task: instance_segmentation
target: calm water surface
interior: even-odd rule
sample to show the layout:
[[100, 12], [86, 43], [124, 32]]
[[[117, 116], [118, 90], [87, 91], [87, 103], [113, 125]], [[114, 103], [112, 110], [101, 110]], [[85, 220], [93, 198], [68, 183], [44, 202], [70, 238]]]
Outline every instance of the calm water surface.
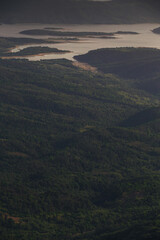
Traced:
[[70, 42], [66, 42], [54, 44], [34, 44], [19, 46], [11, 51], [16, 52], [29, 46], [47, 46], [57, 48], [61, 50], [67, 50], [71, 51], [70, 53], [56, 54], [46, 54], [42, 56], [31, 56], [26, 58], [30, 60], [52, 59], [65, 58], [73, 61], [73, 56], [87, 53], [88, 51], [100, 48], [105, 48], [128, 47], [147, 47], [156, 48], [160, 49], [160, 35], [154, 34], [151, 30], [160, 26], [159, 24], [143, 24], [121, 25], [66, 25], [44, 24], [11, 24], [13, 25], [6, 24], [2, 24], [0, 27], [0, 37], [25, 37], [32, 38], [30, 37], [37, 38], [52, 38], [49, 36], [33, 36], [23, 35], [18, 32], [29, 29], [42, 29], [48, 27], [54, 27], [63, 28], [63, 31], [83, 32], [110, 32], [125, 31], [129, 31], [138, 32], [138, 35], [128, 34], [129, 35], [124, 34], [116, 35], [116, 39], [89, 38], [82, 38], [78, 41]]

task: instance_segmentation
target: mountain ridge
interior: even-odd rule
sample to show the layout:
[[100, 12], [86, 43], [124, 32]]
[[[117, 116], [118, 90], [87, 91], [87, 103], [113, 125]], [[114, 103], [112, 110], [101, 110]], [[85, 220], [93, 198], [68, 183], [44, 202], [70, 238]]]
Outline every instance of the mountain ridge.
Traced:
[[79, 24], [91, 23], [100, 24], [104, 23], [108, 24], [131, 23], [154, 22], [160, 22], [159, 12], [160, 8], [160, 5], [158, 1], [145, 0], [137, 1], [122, 0], [104, 1], [106, 2], [82, 0], [81, 1], [71, 0], [66, 1], [62, 0], [46, 0], [48, 1], [40, 0], [41, 1], [35, 0], [27, 2], [17, 0], [13, 2], [7, 1], [2, 4], [0, 11], [0, 21], [6, 23], [22, 23], [26, 22], [51, 23], [81, 23]]

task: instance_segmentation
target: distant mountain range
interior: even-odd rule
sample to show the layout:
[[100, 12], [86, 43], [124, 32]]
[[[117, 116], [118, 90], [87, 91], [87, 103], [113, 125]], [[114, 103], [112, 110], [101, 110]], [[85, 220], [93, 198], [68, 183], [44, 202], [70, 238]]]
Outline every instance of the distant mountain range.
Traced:
[[155, 0], [123, 0], [101, 1], [79, 0], [35, 0], [24, 2], [17, 0], [11, 2], [8, 0], [2, 3], [0, 11], [0, 22], [10, 23], [27, 22], [59, 23], [93, 23], [97, 24], [104, 23], [131, 23], [154, 22], [160, 22], [159, 9], [160, 11], [160, 5], [159, 1]]

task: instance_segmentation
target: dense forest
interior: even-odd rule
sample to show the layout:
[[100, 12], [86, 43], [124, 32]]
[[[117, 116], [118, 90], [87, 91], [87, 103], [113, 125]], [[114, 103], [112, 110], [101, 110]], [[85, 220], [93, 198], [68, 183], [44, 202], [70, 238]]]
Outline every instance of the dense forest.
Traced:
[[106, 2], [101, 1], [73, 0], [33, 0], [25, 1], [15, 0], [13, 1], [7, 0], [2, 2], [0, 10], [0, 22], [11, 23], [17, 23], [21, 22], [25, 23], [27, 22], [31, 23], [35, 22], [46, 23], [86, 23], [93, 23], [97, 24], [102, 23], [117, 23], [115, 24], [125, 23], [129, 24], [130, 23], [155, 22], [160, 22], [159, 12], [160, 10], [160, 4], [158, 0], [114, 0]]
[[[98, 68], [96, 72], [85, 71], [74, 66], [71, 61], [63, 60], [48, 60], [36, 62], [30, 62], [26, 60], [0, 60], [0, 180], [0, 238], [4, 240], [79, 240], [104, 240], [108, 239], [117, 240], [133, 240], [160, 239], [160, 233], [160, 141], [160, 86], [159, 82], [160, 72], [160, 50], [148, 49], [122, 48], [118, 49], [104, 49], [92, 51], [85, 55], [76, 58], [80, 61], [87, 62]], [[0, 47], [6, 51], [5, 41], [9, 40], [3, 39]], [[11, 46], [14, 41], [10, 39]]]

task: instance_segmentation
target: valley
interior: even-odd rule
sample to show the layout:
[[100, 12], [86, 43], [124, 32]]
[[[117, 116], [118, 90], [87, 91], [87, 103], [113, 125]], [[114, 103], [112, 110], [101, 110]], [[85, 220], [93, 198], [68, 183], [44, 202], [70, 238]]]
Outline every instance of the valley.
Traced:
[[[160, 50], [128, 48], [121, 48], [117, 49], [104, 49], [91, 52], [84, 56], [78, 56], [78, 62], [83, 60], [96, 67], [99, 71], [93, 72], [80, 69], [73, 65], [71, 61], [63, 59], [57, 60], [30, 61], [21, 59], [0, 60], [0, 79], [2, 87], [0, 91], [1, 106], [0, 111], [0, 134], [1, 156], [0, 164], [1, 168], [0, 181], [0, 215], [1, 237], [8, 240], [15, 239], [57, 239], [88, 239], [122, 239], [130, 237], [134, 239], [146, 239], [146, 234], [158, 240], [159, 236], [160, 187], [159, 166], [160, 152], [159, 145], [160, 139], [159, 88], [158, 81], [160, 74], [159, 68]], [[129, 55], [134, 56], [129, 61]]]
[[44, 6], [41, 1], [34, 0], [23, 3], [17, 0], [11, 5], [2, 4], [0, 11], [0, 78], [0, 210], [0, 239], [7, 240], [127, 240], [160, 240], [160, 234], [160, 66], [159, 3], [155, 0], [155, 9], [150, 0], [140, 1], [116, 0], [103, 2], [99, 1], [52, 1], [46, 0]]

